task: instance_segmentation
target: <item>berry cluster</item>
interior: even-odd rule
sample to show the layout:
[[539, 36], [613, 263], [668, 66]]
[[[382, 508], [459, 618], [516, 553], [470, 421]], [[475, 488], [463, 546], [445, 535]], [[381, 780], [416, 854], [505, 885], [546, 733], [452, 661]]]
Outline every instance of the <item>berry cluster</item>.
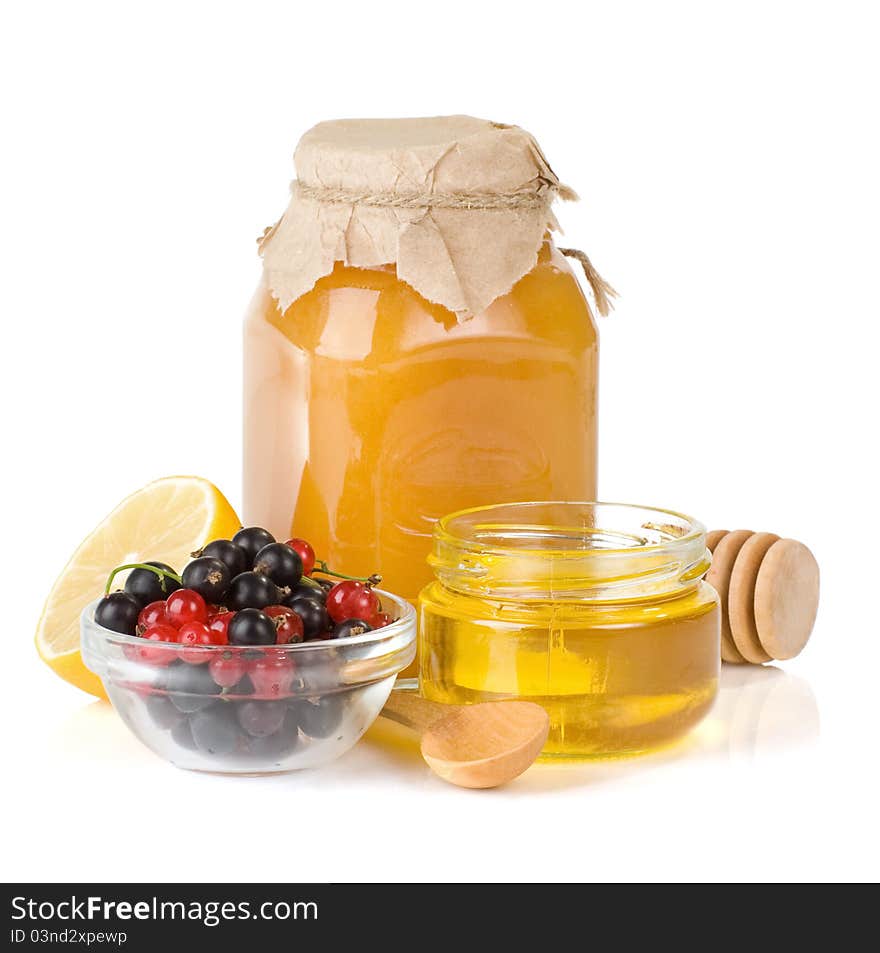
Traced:
[[[129, 648], [131, 657], [158, 666], [170, 663], [174, 654], [145, 643], [178, 643], [177, 657], [196, 666], [210, 661], [207, 654], [198, 650], [205, 646], [268, 646], [347, 637], [382, 627], [391, 622], [373, 588], [379, 577], [333, 581], [323, 576], [338, 576], [323, 563], [317, 564], [313, 547], [301, 538], [278, 543], [269, 532], [257, 526], [242, 529], [230, 540], [214, 540], [197, 552], [179, 576], [173, 568], [158, 561], [119, 567], [111, 575], [107, 593], [97, 606], [95, 618], [99, 625], [124, 634], [140, 636], [145, 644]], [[132, 569], [122, 591], [109, 592], [114, 575], [125, 569]], [[209, 663], [222, 668], [219, 656]], [[323, 577], [313, 577], [316, 567]]]
[[[150, 667], [126, 685], [127, 706], [143, 706], [146, 716], [169, 736], [175, 746], [213, 756], [236, 757], [251, 765], [284, 759], [305, 741], [323, 740], [341, 730], [348, 696], [328, 684], [319, 654], [280, 651], [276, 646], [353, 636], [391, 623], [373, 587], [380, 578], [332, 580], [339, 575], [317, 561], [311, 544], [298, 538], [280, 544], [264, 529], [248, 526], [229, 540], [213, 540], [196, 553], [180, 574], [161, 561], [127, 565], [114, 570], [94, 615], [98, 625], [140, 639], [122, 647], [127, 659]], [[109, 592], [115, 574], [131, 569], [122, 591]], [[206, 651], [208, 646], [227, 647], [223, 651]]]
[[339, 733], [350, 704], [348, 693], [310, 691], [308, 670], [297, 672], [287, 659], [270, 649], [262, 651], [243, 650], [244, 658], [234, 658], [232, 652], [220, 654], [209, 666], [194, 666], [177, 659], [159, 670], [154, 684], [129, 691], [122, 707], [134, 715], [134, 707], [142, 706], [146, 715], [158, 729], [170, 733], [170, 741], [174, 746], [206, 755], [226, 758], [233, 757], [245, 764], [277, 763], [291, 755], [305, 743], [321, 741]]

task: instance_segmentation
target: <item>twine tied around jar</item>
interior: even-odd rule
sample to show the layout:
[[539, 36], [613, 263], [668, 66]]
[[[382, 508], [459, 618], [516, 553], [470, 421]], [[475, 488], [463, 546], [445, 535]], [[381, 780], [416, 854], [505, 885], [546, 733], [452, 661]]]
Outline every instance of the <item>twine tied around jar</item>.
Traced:
[[397, 190], [381, 191], [371, 191], [308, 185], [299, 180], [294, 180], [291, 184], [292, 194], [326, 204], [414, 209], [429, 208], [472, 210], [515, 209], [535, 209], [548, 207], [556, 196], [564, 200], [576, 201], [578, 197], [574, 190], [561, 183], [555, 183], [543, 177], [537, 177], [535, 187], [507, 193], [454, 191], [450, 192], [414, 191], [407, 192]]
[[616, 290], [598, 273], [585, 252], [575, 248], [558, 248], [563, 255], [578, 260], [583, 268], [586, 279], [593, 293], [597, 309], [602, 316], [607, 316], [613, 307], [613, 302], [609, 299], [618, 297]]

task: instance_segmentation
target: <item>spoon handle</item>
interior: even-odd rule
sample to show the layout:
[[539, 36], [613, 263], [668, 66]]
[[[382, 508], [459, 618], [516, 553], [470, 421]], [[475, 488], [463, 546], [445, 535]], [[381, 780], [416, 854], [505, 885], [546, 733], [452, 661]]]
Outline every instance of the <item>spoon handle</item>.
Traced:
[[463, 706], [449, 705], [431, 701], [423, 698], [413, 691], [393, 690], [381, 712], [382, 716], [388, 718], [416, 731], [420, 734], [439, 718]]

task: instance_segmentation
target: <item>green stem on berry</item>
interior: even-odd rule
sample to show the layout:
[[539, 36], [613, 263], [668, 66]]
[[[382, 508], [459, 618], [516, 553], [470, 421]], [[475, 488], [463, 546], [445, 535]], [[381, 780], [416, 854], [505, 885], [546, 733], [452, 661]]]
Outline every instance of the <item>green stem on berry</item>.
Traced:
[[105, 595], [110, 593], [113, 581], [117, 574], [125, 570], [144, 569], [151, 571], [160, 577], [163, 587], [165, 591], [164, 578], [169, 577], [182, 585], [182, 578], [177, 574], [146, 563], [135, 563], [118, 566], [110, 573], [105, 589]]
[[339, 572], [330, 569], [325, 561], [321, 560], [316, 562], [313, 572], [319, 572], [326, 575], [347, 580], [363, 582], [369, 587], [379, 585], [382, 580], [381, 574], [373, 574], [367, 577], [361, 577], [349, 575]]

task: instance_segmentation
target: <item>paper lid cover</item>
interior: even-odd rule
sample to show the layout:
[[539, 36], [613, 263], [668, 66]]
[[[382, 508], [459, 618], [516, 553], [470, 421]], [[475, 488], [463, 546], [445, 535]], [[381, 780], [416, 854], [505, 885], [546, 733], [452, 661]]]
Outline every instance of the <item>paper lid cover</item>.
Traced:
[[322, 122], [304, 134], [295, 151], [296, 180], [292, 183], [290, 204], [279, 222], [265, 233], [260, 243], [266, 284], [283, 311], [331, 270], [337, 261], [356, 268], [395, 264], [398, 276], [426, 298], [464, 317], [479, 313], [534, 267], [545, 233], [558, 227], [550, 205], [556, 197], [577, 197], [558, 180], [533, 137], [523, 129], [466, 116], [413, 119], [353, 119]]

